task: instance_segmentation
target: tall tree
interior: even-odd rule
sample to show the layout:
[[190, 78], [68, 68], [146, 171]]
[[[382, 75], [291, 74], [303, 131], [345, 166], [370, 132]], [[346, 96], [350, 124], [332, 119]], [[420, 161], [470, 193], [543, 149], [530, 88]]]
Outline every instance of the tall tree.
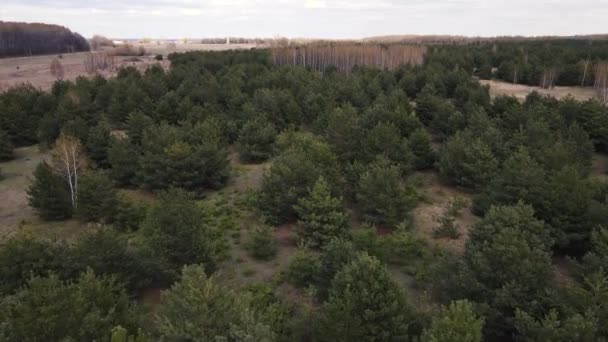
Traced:
[[34, 179], [28, 190], [29, 202], [30, 206], [35, 209], [40, 216], [46, 220], [59, 220], [67, 218], [72, 215], [73, 208], [71, 204], [69, 191], [67, 190], [67, 186], [63, 179], [53, 172], [53, 169], [45, 162], [41, 162], [34, 171]]
[[61, 134], [59, 138], [57, 139], [51, 152], [53, 169], [67, 182], [69, 189], [72, 207], [77, 209], [78, 199], [78, 181], [79, 175], [88, 167], [88, 161], [79, 139], [72, 136]]
[[322, 341], [408, 341], [408, 326], [414, 320], [413, 311], [407, 301], [405, 292], [392, 278], [387, 268], [378, 260], [365, 254], [361, 255], [341, 269], [333, 279], [328, 301], [323, 305], [319, 318], [318, 339]]
[[332, 195], [325, 179], [321, 176], [317, 181], [306, 197], [302, 197], [295, 208], [298, 214], [300, 226], [299, 234], [311, 247], [321, 247], [334, 238], [344, 236], [348, 227], [347, 217], [343, 205], [341, 198], [337, 198]]
[[146, 218], [142, 224], [145, 243], [160, 261], [164, 263], [166, 272], [171, 277], [176, 276], [175, 272], [184, 265], [188, 264], [203, 263], [208, 272], [214, 272], [224, 247], [223, 243], [222, 232], [208, 224], [203, 211], [198, 206], [192, 194], [179, 189], [171, 189], [160, 193], [159, 201], [150, 208]]
[[483, 319], [478, 318], [474, 311], [472, 304], [466, 300], [458, 300], [450, 303], [448, 307], [443, 309], [439, 316], [433, 319], [431, 326], [425, 333], [423, 340], [429, 342], [480, 342], [482, 339], [482, 328], [484, 323]]
[[169, 289], [161, 294], [161, 300], [157, 316], [157, 328], [162, 340], [223, 341], [231, 342], [244, 341], [252, 341], [269, 342], [275, 340], [275, 335], [268, 326], [260, 322], [244, 298], [222, 286], [214, 277], [207, 277], [203, 268], [197, 265], [183, 266], [180, 280]]

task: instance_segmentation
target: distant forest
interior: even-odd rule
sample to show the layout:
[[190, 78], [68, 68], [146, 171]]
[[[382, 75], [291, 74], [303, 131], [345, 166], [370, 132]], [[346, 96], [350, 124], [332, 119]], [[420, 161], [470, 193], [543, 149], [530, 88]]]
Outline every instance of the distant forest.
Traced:
[[90, 47], [86, 39], [77, 33], [72, 32], [67, 28], [62, 26], [36, 23], [28, 23], [6, 22], [0, 21], [0, 57], [27, 56], [45, 54], [61, 53], [85, 51], [89, 51]]

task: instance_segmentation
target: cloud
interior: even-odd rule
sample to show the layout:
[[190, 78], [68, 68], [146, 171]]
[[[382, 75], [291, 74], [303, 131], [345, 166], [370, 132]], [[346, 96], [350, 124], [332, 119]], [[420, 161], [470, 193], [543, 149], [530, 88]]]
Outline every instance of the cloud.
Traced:
[[532, 35], [548, 34], [599, 33], [606, 30], [605, 19], [608, 15], [608, 0], [395, 0], [130, 0], [1, 0], [0, 20], [48, 22], [64, 25], [87, 36], [98, 33], [114, 37], [200, 37], [219, 35], [260, 36], [280, 35], [306, 37], [348, 38], [389, 34], [436, 34], [501, 35], [523, 34]]

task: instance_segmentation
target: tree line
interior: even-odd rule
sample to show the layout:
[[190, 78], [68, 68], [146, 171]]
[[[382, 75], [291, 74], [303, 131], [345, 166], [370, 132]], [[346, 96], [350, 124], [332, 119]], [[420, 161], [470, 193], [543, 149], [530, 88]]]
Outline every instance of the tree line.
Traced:
[[4, 22], [0, 20], [0, 58], [6, 57], [25, 56], [78, 52], [91, 50], [87, 40], [77, 33], [71, 31], [63, 26], [35, 23]]

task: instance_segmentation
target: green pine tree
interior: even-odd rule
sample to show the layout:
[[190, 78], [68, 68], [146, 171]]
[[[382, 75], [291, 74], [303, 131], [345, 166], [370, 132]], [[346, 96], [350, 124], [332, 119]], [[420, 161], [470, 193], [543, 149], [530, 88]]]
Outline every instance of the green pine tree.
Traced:
[[301, 198], [295, 208], [298, 214], [300, 226], [300, 236], [310, 247], [321, 247], [333, 238], [344, 236], [348, 227], [347, 217], [343, 207], [342, 200], [332, 196], [328, 185], [322, 175], [317, 181], [306, 197]]
[[51, 167], [45, 162], [41, 162], [34, 172], [34, 179], [28, 191], [29, 201], [30, 206], [34, 208], [43, 219], [48, 220], [59, 220], [71, 217], [72, 213], [72, 207], [70, 197], [67, 186], [61, 178], [52, 171]]

